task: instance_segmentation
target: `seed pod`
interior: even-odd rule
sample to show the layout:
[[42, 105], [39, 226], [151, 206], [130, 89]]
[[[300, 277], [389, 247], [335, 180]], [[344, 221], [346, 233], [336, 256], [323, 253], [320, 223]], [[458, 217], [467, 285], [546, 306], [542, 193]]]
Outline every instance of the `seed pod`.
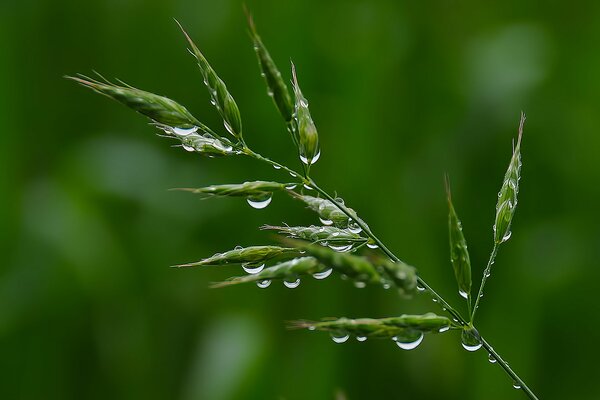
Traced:
[[523, 126], [526, 118], [522, 112], [519, 126], [519, 130], [517, 143], [514, 148], [512, 158], [504, 178], [502, 186], [498, 195], [498, 201], [496, 207], [496, 215], [494, 227], [494, 240], [497, 245], [508, 240], [511, 235], [510, 227], [517, 203], [517, 198], [519, 187], [521, 164], [521, 156], [520, 147], [523, 130]]
[[108, 82], [104, 83], [87, 77], [75, 77], [67, 76], [66, 78], [70, 79], [101, 94], [105, 95], [148, 117], [154, 121], [172, 127], [181, 128], [204, 127], [185, 107], [168, 98], [148, 92], [129, 86], [119, 86]]
[[320, 322], [304, 321], [295, 321], [290, 324], [290, 328], [307, 328], [311, 330], [325, 331], [334, 333], [343, 332], [360, 337], [383, 338], [389, 338], [410, 336], [415, 333], [431, 333], [444, 332], [454, 325], [448, 318], [442, 316], [438, 316], [432, 313], [428, 313], [423, 315], [404, 315], [397, 317], [378, 319], [365, 318], [355, 319], [342, 318], [333, 320], [325, 320]]
[[266, 196], [270, 196], [273, 192], [285, 190], [287, 185], [285, 184], [267, 181], [253, 181], [240, 184], [235, 184], [213, 185], [201, 188], [179, 188], [174, 190], [188, 191], [196, 194], [200, 194], [202, 198], [217, 197], [239, 197], [258, 198]]
[[383, 272], [389, 279], [399, 290], [403, 295], [410, 296], [416, 291], [417, 285], [417, 272], [415, 268], [401, 261], [394, 262], [388, 259], [381, 259], [378, 263]]
[[255, 274], [233, 277], [225, 281], [212, 284], [211, 287], [215, 288], [250, 282], [257, 282], [276, 279], [296, 279], [300, 276], [309, 275], [321, 272], [329, 268], [321, 264], [318, 260], [312, 257], [301, 257], [286, 261], [264, 269], [262, 271]]
[[266, 230], [276, 230], [281, 234], [287, 235], [288, 237], [316, 242], [337, 243], [355, 243], [366, 242], [367, 239], [349, 231], [348, 230], [330, 226], [316, 226], [300, 227], [278, 226], [272, 226], [266, 225], [260, 228]]
[[309, 244], [295, 240], [287, 239], [283, 241], [303, 251], [307, 254], [317, 259], [323, 264], [334, 269], [341, 274], [345, 275], [356, 282], [361, 283], [366, 283], [381, 284], [381, 277], [374, 265], [369, 262], [366, 258], [345, 253], [337, 252], [326, 247]]
[[176, 267], [212, 266], [220, 265], [243, 264], [256, 264], [264, 262], [276, 257], [283, 256], [294, 256], [298, 254], [298, 250], [293, 248], [287, 248], [275, 246], [251, 246], [246, 248], [239, 247], [222, 253], [218, 253], [208, 258], [195, 262], [178, 265]]
[[[289, 191], [292, 196], [302, 201], [312, 210], [316, 212], [323, 221], [329, 221], [339, 228], [347, 228], [351, 219], [332, 202], [326, 199], [306, 195], [302, 195], [295, 192]], [[358, 218], [354, 210], [349, 209], [355, 220]]]
[[264, 45], [256, 30], [252, 16], [246, 11], [247, 18], [251, 37], [261, 71], [261, 74], [264, 78], [267, 85], [268, 94], [273, 100], [283, 119], [288, 123], [292, 121], [294, 110], [291, 97], [287, 86], [285, 83], [279, 70], [272, 59], [267, 49]]
[[219, 77], [187, 33], [180, 24], [176, 21], [186, 38], [191, 48], [191, 52], [195, 57], [204, 79], [204, 82], [208, 89], [211, 96], [211, 102], [217, 109], [223, 119], [226, 130], [236, 138], [242, 139], [242, 125], [240, 113], [237, 104], [228, 90], [225, 84]]
[[470, 258], [465, 237], [462, 230], [462, 225], [456, 213], [452, 203], [451, 194], [448, 177], [446, 175], [446, 184], [447, 198], [449, 210], [449, 237], [451, 261], [453, 267], [456, 280], [459, 288], [459, 292], [462, 297], [469, 299], [471, 295], [471, 289], [472, 283]]
[[317, 130], [309, 111], [308, 106], [308, 102], [302, 93], [298, 83], [294, 64], [292, 64], [293, 85], [295, 96], [295, 118], [298, 137], [298, 142], [300, 157], [302, 162], [309, 166], [317, 161], [320, 155], [319, 142]]

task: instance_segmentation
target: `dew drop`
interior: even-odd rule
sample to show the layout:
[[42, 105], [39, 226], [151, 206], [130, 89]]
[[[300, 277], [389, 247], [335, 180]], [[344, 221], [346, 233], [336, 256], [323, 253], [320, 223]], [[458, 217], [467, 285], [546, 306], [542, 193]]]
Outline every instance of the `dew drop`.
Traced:
[[419, 285], [417, 285], [416, 288], [418, 292], [424, 292], [425, 290], [425, 288]]
[[297, 279], [293, 281], [289, 281], [285, 280], [283, 282], [286, 287], [292, 289], [297, 288], [300, 284], [301, 281], [300, 278], [297, 278]]
[[258, 281], [257, 284], [258, 287], [262, 289], [269, 287], [271, 283], [271, 280], [267, 280], [269, 279], [266, 280]]
[[352, 244], [344, 245], [336, 245], [330, 244], [329, 247], [333, 250], [337, 252], [347, 252], [352, 249]]
[[291, 190], [295, 189], [297, 186], [297, 184], [291, 184], [284, 186], [287, 188], [285, 189]]
[[489, 354], [488, 361], [493, 364], [497, 362], [496, 358], [491, 354]]
[[350, 336], [351, 335], [345, 332], [332, 332], [331, 334], [332, 340], [336, 343], [343, 343], [347, 341], [349, 338]]
[[310, 185], [304, 184], [303, 187], [308, 190], [313, 190], [313, 189]]
[[514, 382], [513, 384], [513, 388], [518, 390], [521, 389], [521, 385], [517, 382]]
[[293, 172], [289, 172], [290, 176], [295, 177], [297, 177], [297, 174]]
[[235, 133], [233, 129], [230, 124], [226, 121], [224, 119], [224, 126], [227, 131], [231, 134], [235, 136]]
[[458, 291], [460, 292], [458, 292], [460, 296], [466, 299], [468, 298], [468, 293], [464, 291], [460, 290]]
[[390, 289], [391, 288], [391, 284], [387, 282], [386, 282], [382, 284], [383, 289], [386, 290]]
[[471, 352], [476, 351], [480, 349], [482, 345], [478, 333], [474, 328], [469, 328], [471, 329], [466, 329], [462, 331], [461, 336], [461, 342], [464, 349]]
[[182, 144], [183, 149], [189, 152], [194, 152], [195, 150], [196, 149], [192, 146], [186, 145], [187, 144]]
[[178, 136], [184, 137], [190, 134], [195, 133], [199, 128], [196, 126], [194, 126], [190, 128], [183, 128], [173, 127], [172, 130], [173, 134], [177, 135]]
[[313, 274], [313, 277], [318, 280], [320, 280], [324, 279], [328, 277], [332, 274], [333, 270], [332, 268], [331, 268], [324, 271], [316, 273]]
[[317, 328], [313, 325], [309, 325], [311, 326], [308, 326], [308, 330], [311, 331], [315, 331], [316, 329]]
[[355, 281], [354, 284], [355, 287], [361, 289], [366, 287], [366, 283], [361, 281]]
[[273, 168], [277, 170], [281, 169], [281, 166], [280, 166], [276, 164], [275, 165], [274, 163]]
[[512, 234], [512, 231], [508, 231], [503, 237], [501, 241], [503, 243], [509, 240]]
[[348, 224], [348, 229], [351, 233], [358, 234], [362, 231], [362, 228], [354, 221], [353, 221]]
[[268, 196], [254, 197], [248, 197], [247, 200], [248, 204], [252, 207], [256, 209], [262, 209], [266, 208], [271, 202], [272, 200], [272, 196], [270, 193]]
[[449, 330], [450, 328], [450, 326], [443, 326], [445, 327], [441, 327], [438, 331], [439, 333], [443, 333]]
[[234, 247], [234, 250], [242, 250], [243, 248], [242, 246], [238, 245]]
[[320, 217], [319, 219], [322, 224], [328, 226], [332, 225], [334, 223], [332, 222], [334, 221], [323, 218]]
[[265, 266], [265, 264], [257, 265], [246, 264], [242, 265], [242, 267], [245, 272], [251, 275], [260, 273], [264, 268]]
[[410, 350], [414, 349], [419, 346], [422, 341], [423, 341], [424, 335], [422, 332], [419, 332], [417, 336], [407, 337], [406, 338], [400, 337], [395, 337], [392, 339], [396, 342], [397, 346], [404, 350]]
[[356, 340], [359, 342], [363, 342], [367, 340], [367, 336], [356, 336]]

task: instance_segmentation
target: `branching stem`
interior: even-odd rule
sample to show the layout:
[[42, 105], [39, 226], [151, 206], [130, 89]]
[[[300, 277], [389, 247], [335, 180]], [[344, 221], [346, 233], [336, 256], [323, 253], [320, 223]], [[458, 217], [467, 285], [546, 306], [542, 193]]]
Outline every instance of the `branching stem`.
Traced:
[[492, 250], [491, 254], [486, 267], [483, 273], [482, 279], [479, 290], [471, 316], [471, 323], [473, 323], [477, 309], [478, 309], [480, 300], [482, 298], [483, 294], [484, 287], [487, 280], [491, 273], [491, 267], [493, 264], [497, 255], [498, 245], [499, 244], [495, 243]]
[[[401, 260], [389, 249], [385, 245], [371, 230], [367, 224], [359, 218], [355, 218], [355, 216], [343, 203], [336, 201], [334, 197], [318, 186], [313, 179], [259, 154], [244, 145], [242, 152], [246, 155], [271, 165], [287, 172], [294, 177], [298, 178], [303, 184], [311, 187], [325, 198], [329, 200], [341, 211], [354, 221], [362, 230], [388, 257], [394, 261], [399, 261]], [[440, 295], [419, 276], [417, 276], [417, 281], [419, 285], [429, 292], [435, 301], [455, 319], [455, 321], [464, 327], [473, 327], [472, 321], [473, 321], [484, 286], [497, 252], [497, 245], [495, 244], [483, 276], [480, 288], [470, 320], [469, 322]], [[504, 370], [531, 400], [538, 400], [538, 398], [518, 375], [512, 370], [508, 364], [492, 347], [481, 335], [480, 338], [482, 345]]]

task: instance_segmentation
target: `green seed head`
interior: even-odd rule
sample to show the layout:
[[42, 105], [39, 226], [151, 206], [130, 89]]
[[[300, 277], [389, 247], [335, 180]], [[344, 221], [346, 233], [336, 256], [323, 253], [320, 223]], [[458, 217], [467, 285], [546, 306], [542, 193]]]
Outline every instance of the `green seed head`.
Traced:
[[378, 262], [383, 274], [397, 287], [401, 294], [408, 296], [412, 295], [416, 291], [417, 285], [417, 272], [415, 268], [401, 261], [395, 262], [388, 259], [383, 259]]
[[519, 130], [517, 143], [514, 148], [512, 158], [504, 178], [502, 186], [498, 195], [498, 200], [496, 208], [496, 214], [494, 228], [494, 240], [497, 245], [508, 240], [511, 235], [510, 227], [516, 209], [519, 187], [521, 164], [521, 154], [520, 149], [523, 127], [526, 117], [522, 114], [519, 126]]
[[208, 258], [195, 262], [178, 265], [177, 267], [210, 266], [236, 264], [256, 264], [265, 262], [273, 258], [283, 256], [298, 255], [298, 250], [291, 248], [287, 248], [276, 246], [251, 246], [246, 248], [239, 247], [222, 253], [218, 253]]
[[466, 298], [470, 297], [472, 283], [471, 272], [471, 266], [469, 253], [467, 247], [467, 243], [462, 230], [462, 225], [456, 213], [452, 203], [451, 194], [448, 178], [446, 176], [446, 184], [447, 198], [449, 210], [449, 237], [451, 261], [454, 271], [455, 276], [459, 289], [459, 293]]
[[294, 109], [291, 97], [287, 86], [285, 83], [279, 70], [275, 64], [257, 32], [252, 17], [249, 12], [246, 12], [250, 33], [261, 71], [266, 83], [269, 96], [271, 96], [280, 114], [286, 122], [292, 121]]
[[[337, 227], [342, 228], [348, 227], [350, 220], [350, 218], [329, 200], [306, 195], [301, 195], [295, 192], [290, 191], [289, 193], [296, 198], [304, 202], [309, 208], [317, 213], [322, 220], [329, 221]], [[355, 220], [359, 219], [353, 209], [349, 209]]]
[[229, 92], [225, 84], [210, 65], [193, 41], [180, 24], [177, 22], [185, 36], [191, 48], [191, 52], [195, 57], [204, 79], [204, 82], [208, 89], [211, 98], [211, 102], [217, 109], [223, 119], [226, 130], [236, 138], [242, 139], [242, 127], [241, 118], [238, 106]]
[[295, 115], [296, 127], [298, 135], [298, 143], [300, 155], [302, 162], [309, 165], [317, 161], [320, 155], [318, 133], [309, 111], [308, 102], [302, 93], [298, 83], [295, 67], [292, 63], [293, 84], [295, 96]]
[[265, 225], [260, 229], [275, 230], [282, 234], [292, 238], [307, 240], [307, 241], [325, 243], [338, 245], [343, 244], [364, 243], [367, 239], [362, 237], [358, 234], [351, 232], [346, 229], [342, 229], [331, 226], [316, 226], [300, 227], [278, 226], [273, 226]]
[[167, 126], [175, 128], [190, 128], [203, 126], [185, 107], [168, 98], [128, 86], [120, 86], [107, 82], [102, 82], [85, 77], [73, 77], [67, 76], [66, 78], [70, 79], [101, 94], [105, 95], [148, 117], [154, 121]]
[[258, 198], [262, 198], [266, 196], [270, 196], [273, 192], [285, 190], [287, 185], [278, 182], [262, 181], [251, 181], [238, 184], [213, 185], [201, 188], [179, 188], [174, 190], [179, 190], [186, 191], [201, 195], [203, 198], [216, 197], [237, 197]]

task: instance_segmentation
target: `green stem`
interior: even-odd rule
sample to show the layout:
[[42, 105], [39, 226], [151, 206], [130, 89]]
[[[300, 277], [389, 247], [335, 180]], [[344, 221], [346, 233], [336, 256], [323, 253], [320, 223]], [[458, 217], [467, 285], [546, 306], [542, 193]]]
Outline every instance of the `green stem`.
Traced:
[[[321, 195], [333, 203], [342, 212], [357, 223], [366, 235], [391, 259], [396, 262], [401, 261], [371, 230], [368, 225], [354, 214], [342, 203], [337, 201], [328, 193], [317, 185], [312, 178], [304, 176], [293, 170], [257, 153], [244, 146], [243, 153], [256, 159], [277, 167], [286, 171], [293, 176], [301, 179], [302, 183], [310, 186]], [[474, 315], [478, 305], [480, 296], [478, 295], [470, 323], [440, 295], [419, 276], [417, 276], [417, 280], [418, 284], [430, 293], [435, 301], [453, 317], [458, 323], [464, 327], [473, 327], [472, 322]], [[481, 335], [480, 337], [482, 345], [497, 361], [497, 362], [505, 371], [523, 390], [526, 395], [532, 400], [539, 400], [521, 378], [512, 370], [508, 364], [492, 347]], [[493, 251], [484, 274], [479, 294], [483, 293], [482, 292], [485, 281], [497, 252], [497, 247], [495, 244]]]
[[486, 267], [483, 273], [483, 276], [473, 310], [471, 316], [471, 323], [473, 323], [477, 309], [478, 309], [480, 300], [482, 298], [483, 294], [484, 287], [488, 277], [490, 276], [491, 271], [491, 267], [495, 260], [497, 254], [498, 248], [498, 244], [495, 242]]

